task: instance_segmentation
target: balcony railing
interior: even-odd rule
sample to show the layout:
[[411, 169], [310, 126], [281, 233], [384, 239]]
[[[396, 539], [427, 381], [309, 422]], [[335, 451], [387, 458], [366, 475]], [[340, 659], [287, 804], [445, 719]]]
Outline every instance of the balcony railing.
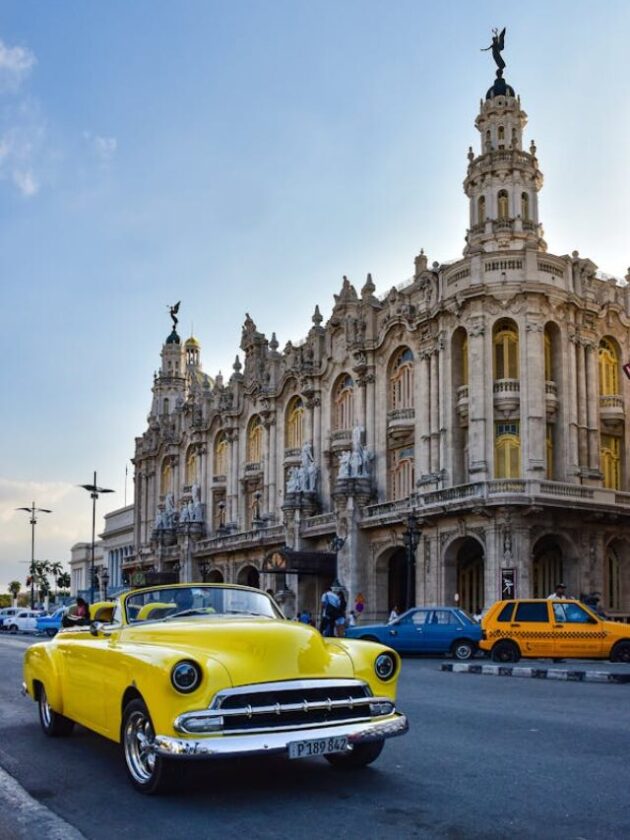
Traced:
[[486, 506], [484, 505], [519, 504], [524, 506], [547, 505], [563, 506], [572, 505], [577, 507], [597, 505], [608, 508], [621, 507], [630, 512], [630, 494], [607, 489], [543, 480], [509, 479], [495, 479], [424, 492], [420, 489], [409, 498], [366, 506], [363, 510], [362, 527], [368, 527], [403, 521], [409, 511], [413, 510], [420, 516], [427, 516]]
[[269, 527], [264, 527], [228, 534], [219, 534], [196, 543], [195, 550], [195, 555], [239, 548], [282, 541], [284, 537], [285, 530], [282, 524]]
[[415, 417], [415, 409], [411, 406], [406, 408], [401, 408], [390, 410], [387, 415], [389, 423], [408, 420], [413, 421]]

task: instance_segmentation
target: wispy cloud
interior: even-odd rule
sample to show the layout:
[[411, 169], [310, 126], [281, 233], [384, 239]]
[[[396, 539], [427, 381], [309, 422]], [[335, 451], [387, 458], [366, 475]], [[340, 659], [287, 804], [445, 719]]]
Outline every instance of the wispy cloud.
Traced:
[[36, 58], [33, 52], [27, 48], [19, 46], [8, 46], [0, 38], [0, 91], [16, 91], [36, 63]]
[[36, 58], [33, 52], [27, 48], [19, 46], [9, 46], [0, 39], [0, 102], [3, 106], [0, 112], [0, 179], [9, 183], [25, 198], [31, 198], [39, 192], [40, 180], [36, 173], [36, 159], [41, 148], [45, 130], [45, 126], [37, 103], [22, 94], [17, 99], [12, 95], [18, 92], [24, 80], [36, 63]]
[[84, 131], [83, 134], [84, 139], [90, 149], [100, 162], [104, 164], [110, 162], [116, 153], [117, 147], [117, 138], [94, 134], [89, 131]]

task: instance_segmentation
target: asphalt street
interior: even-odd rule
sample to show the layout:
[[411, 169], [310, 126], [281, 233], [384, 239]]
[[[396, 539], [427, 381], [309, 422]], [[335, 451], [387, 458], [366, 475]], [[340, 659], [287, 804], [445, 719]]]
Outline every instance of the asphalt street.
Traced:
[[[441, 659], [404, 659], [398, 704], [410, 717], [411, 733], [388, 743], [374, 766], [355, 773], [334, 771], [324, 760], [252, 759], [182, 766], [180, 790], [164, 798], [148, 798], [134, 792], [125, 776], [119, 746], [78, 727], [69, 739], [48, 739], [41, 733], [35, 703], [20, 696], [22, 652], [31, 641], [25, 637], [0, 638], [0, 764], [33, 798], [33, 810], [2, 807], [3, 789], [0, 783], [0, 839], [15, 840], [37, 836], [70, 836], [71, 826], [89, 840], [111, 840], [120, 836], [184, 838], [344, 838], [378, 840], [385, 838], [444, 838], [448, 840], [475, 840], [482, 838], [540, 838], [592, 840], [630, 837], [628, 794], [630, 787], [630, 685], [583, 683], [494, 677], [440, 671]], [[64, 821], [46, 831], [37, 802]]]

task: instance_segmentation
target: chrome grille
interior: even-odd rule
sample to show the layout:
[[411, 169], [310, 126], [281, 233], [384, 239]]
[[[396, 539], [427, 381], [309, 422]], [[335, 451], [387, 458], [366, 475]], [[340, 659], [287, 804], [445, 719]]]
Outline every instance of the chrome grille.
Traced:
[[224, 717], [223, 731], [245, 731], [291, 727], [305, 727], [348, 720], [366, 719], [370, 717], [369, 705], [372, 699], [370, 689], [365, 683], [354, 680], [311, 680], [253, 685], [225, 691], [217, 695], [211, 707]]
[[251, 685], [223, 690], [217, 694], [209, 708], [185, 713], [176, 719], [175, 728], [179, 731], [189, 733], [204, 731], [239, 733], [290, 730], [371, 719], [375, 715], [390, 714], [394, 709], [394, 704], [387, 698], [374, 698], [368, 684], [359, 680], [343, 679], [323, 680], [297, 680]]

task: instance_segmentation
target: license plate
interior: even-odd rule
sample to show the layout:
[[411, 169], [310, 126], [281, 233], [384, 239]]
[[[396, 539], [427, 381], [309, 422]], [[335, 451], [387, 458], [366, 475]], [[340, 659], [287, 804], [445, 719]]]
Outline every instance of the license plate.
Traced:
[[348, 739], [345, 735], [327, 738], [297, 741], [288, 743], [289, 758], [303, 758], [319, 756], [344, 751], [348, 745]]

